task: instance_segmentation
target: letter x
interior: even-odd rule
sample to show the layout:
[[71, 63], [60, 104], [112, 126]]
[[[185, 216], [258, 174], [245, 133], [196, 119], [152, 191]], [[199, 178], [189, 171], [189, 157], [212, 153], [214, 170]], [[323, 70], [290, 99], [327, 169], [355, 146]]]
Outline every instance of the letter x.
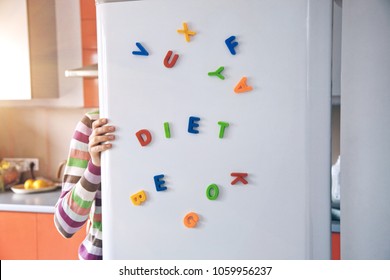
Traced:
[[185, 36], [185, 38], [187, 42], [190, 42], [190, 36], [192, 36], [196, 35], [196, 32], [192, 31], [188, 29], [188, 26], [186, 22], [184, 22], [183, 25], [183, 29], [181, 29], [177, 30], [178, 33], [186, 35]]

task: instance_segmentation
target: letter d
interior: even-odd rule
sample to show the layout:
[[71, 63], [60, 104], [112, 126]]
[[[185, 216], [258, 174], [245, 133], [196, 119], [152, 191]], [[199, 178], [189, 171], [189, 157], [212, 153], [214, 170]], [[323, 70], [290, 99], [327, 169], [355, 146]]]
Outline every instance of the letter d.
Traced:
[[147, 130], [146, 129], [142, 129], [136, 133], [136, 136], [141, 145], [141, 146], [145, 146], [151, 143], [152, 139], [151, 133]]

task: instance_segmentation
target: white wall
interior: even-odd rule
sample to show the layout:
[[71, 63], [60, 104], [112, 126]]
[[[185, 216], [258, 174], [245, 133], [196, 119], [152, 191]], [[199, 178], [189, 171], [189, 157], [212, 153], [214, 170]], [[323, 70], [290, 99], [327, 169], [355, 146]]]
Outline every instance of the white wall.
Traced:
[[390, 259], [390, 86], [390, 0], [343, 0], [343, 19], [341, 101], [341, 210], [341, 259]]

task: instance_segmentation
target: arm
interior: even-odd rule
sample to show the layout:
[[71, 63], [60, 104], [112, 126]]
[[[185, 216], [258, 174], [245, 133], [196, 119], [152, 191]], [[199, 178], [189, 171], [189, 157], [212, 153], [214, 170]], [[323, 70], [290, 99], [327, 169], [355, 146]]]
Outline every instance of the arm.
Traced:
[[61, 195], [56, 205], [54, 218], [55, 224], [59, 232], [65, 237], [69, 238], [82, 227], [88, 219], [95, 200], [96, 194], [100, 187], [101, 178], [100, 175], [100, 153], [112, 147], [112, 143], [101, 143], [114, 139], [113, 135], [107, 134], [114, 131], [114, 127], [110, 126], [106, 126], [108, 120], [102, 119], [98, 119], [98, 113], [91, 113], [84, 116], [84, 118], [78, 123], [71, 142], [68, 160], [65, 168]]

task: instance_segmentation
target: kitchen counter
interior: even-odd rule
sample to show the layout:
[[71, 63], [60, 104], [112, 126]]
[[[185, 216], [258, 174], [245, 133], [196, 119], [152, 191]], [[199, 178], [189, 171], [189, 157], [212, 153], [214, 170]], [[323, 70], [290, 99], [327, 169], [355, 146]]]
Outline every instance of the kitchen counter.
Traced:
[[60, 188], [56, 189], [57, 190], [47, 192], [28, 194], [17, 194], [11, 191], [8, 191], [0, 193], [0, 211], [26, 212], [47, 213], [54, 213], [54, 207], [57, 201], [60, 196], [61, 190]]

